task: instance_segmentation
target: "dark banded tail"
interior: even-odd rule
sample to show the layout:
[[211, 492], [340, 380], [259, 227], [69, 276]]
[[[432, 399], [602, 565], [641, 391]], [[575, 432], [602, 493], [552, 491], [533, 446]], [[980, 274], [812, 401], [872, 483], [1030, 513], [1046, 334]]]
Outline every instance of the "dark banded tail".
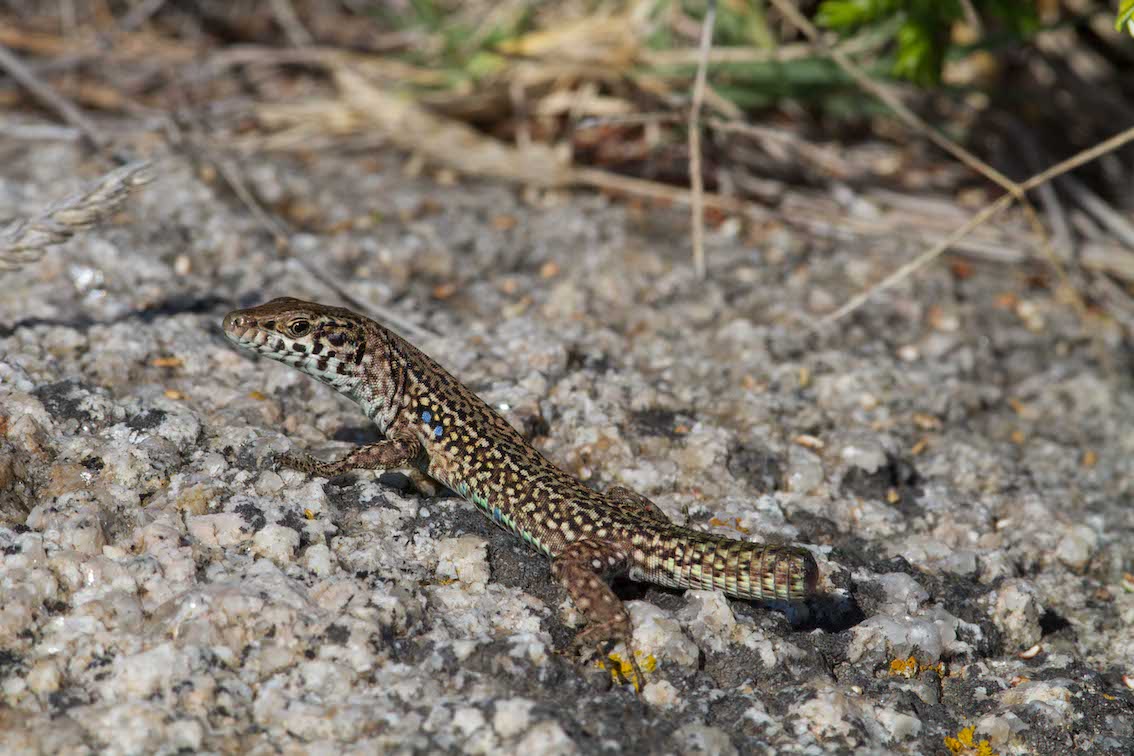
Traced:
[[667, 586], [722, 591], [731, 596], [748, 599], [798, 601], [814, 595], [818, 579], [818, 567], [812, 554], [804, 547], [788, 545], [762, 545], [699, 534], [671, 541], [673, 558], [665, 560], [658, 571], [647, 577]]

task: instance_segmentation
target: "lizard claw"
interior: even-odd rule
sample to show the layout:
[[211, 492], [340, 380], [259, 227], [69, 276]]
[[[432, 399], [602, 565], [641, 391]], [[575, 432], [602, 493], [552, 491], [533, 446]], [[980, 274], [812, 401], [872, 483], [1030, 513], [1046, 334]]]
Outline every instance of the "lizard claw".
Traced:
[[597, 664], [608, 671], [615, 680], [621, 685], [631, 685], [635, 693], [640, 693], [646, 683], [646, 679], [638, 663], [633, 650], [629, 642], [624, 643], [626, 650], [626, 659], [608, 652], [605, 647], [608, 641], [600, 640], [596, 642], [587, 638], [587, 634], [585, 630], [578, 634], [572, 645], [576, 655], [580, 656], [594, 652]]

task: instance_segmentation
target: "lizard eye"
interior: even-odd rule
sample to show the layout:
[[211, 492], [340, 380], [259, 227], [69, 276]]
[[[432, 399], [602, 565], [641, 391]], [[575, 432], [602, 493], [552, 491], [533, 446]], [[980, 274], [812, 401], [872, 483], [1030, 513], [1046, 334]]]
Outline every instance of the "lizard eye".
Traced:
[[310, 323], [305, 320], [297, 320], [290, 324], [289, 329], [295, 337], [306, 335], [310, 330]]

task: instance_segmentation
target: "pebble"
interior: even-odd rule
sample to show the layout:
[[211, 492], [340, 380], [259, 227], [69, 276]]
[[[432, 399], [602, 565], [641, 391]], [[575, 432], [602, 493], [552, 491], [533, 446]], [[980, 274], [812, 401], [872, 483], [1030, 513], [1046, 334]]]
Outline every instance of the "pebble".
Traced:
[[1037, 643], [1043, 635], [1040, 620], [1042, 609], [1036, 589], [1028, 580], [1012, 579], [1003, 582], [994, 593], [995, 598], [992, 608], [992, 619], [1014, 649], [1018, 651], [1028, 648]]
[[270, 523], [254, 534], [252, 541], [252, 549], [254, 553], [282, 564], [289, 563], [293, 560], [300, 543], [300, 534], [295, 530], [286, 526]]

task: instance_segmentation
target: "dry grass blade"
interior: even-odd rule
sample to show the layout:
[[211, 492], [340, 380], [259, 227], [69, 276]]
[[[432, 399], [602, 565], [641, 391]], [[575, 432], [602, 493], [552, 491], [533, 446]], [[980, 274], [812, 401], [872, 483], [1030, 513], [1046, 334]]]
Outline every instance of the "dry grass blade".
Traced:
[[0, 230], [0, 271], [11, 271], [40, 259], [48, 247], [62, 243], [79, 232], [95, 226], [117, 211], [134, 190], [149, 182], [152, 177], [148, 171], [149, 163], [144, 161], [128, 164], [104, 175], [86, 191], [58, 203], [41, 214], [29, 219], [15, 221]]
[[296, 47], [303, 47], [311, 45], [314, 41], [311, 35], [303, 25], [291, 4], [288, 0], [271, 0], [271, 10], [277, 22], [283, 29], [291, 44]]
[[697, 70], [693, 91], [688, 138], [690, 163], [689, 167], [690, 177], [693, 257], [695, 273], [698, 279], [705, 279], [706, 267], [704, 251], [704, 219], [700, 113], [705, 94], [709, 51], [711, 49], [713, 28], [716, 15], [716, 0], [710, 0], [706, 9], [702, 27], [699, 50], [701, 54]]
[[439, 116], [421, 107], [407, 97], [402, 97], [375, 86], [348, 68], [335, 68], [334, 77], [345, 101], [396, 146], [467, 174], [502, 178], [540, 187], [563, 186], [571, 182], [570, 161], [552, 147], [535, 143], [528, 144], [521, 149], [484, 135], [463, 123]]
[[[1015, 198], [1014, 193], [1007, 193], [975, 215], [946, 239], [899, 268], [877, 284], [855, 296], [841, 307], [825, 316], [819, 322], [820, 326], [830, 325], [859, 307], [876, 293], [891, 286], [920, 269], [940, 255], [958, 240], [1011, 204]], [[1035, 188], [1073, 169], [1134, 140], [1134, 126], [1097, 145], [1051, 167], [1019, 185], [1021, 191], [1025, 192]]]
[[38, 78], [16, 55], [0, 44], [0, 67], [4, 70], [16, 81], [47, 107], [60, 115], [62, 119], [80, 131], [85, 139], [96, 149], [102, 149], [105, 139], [96, 127], [76, 106]]

